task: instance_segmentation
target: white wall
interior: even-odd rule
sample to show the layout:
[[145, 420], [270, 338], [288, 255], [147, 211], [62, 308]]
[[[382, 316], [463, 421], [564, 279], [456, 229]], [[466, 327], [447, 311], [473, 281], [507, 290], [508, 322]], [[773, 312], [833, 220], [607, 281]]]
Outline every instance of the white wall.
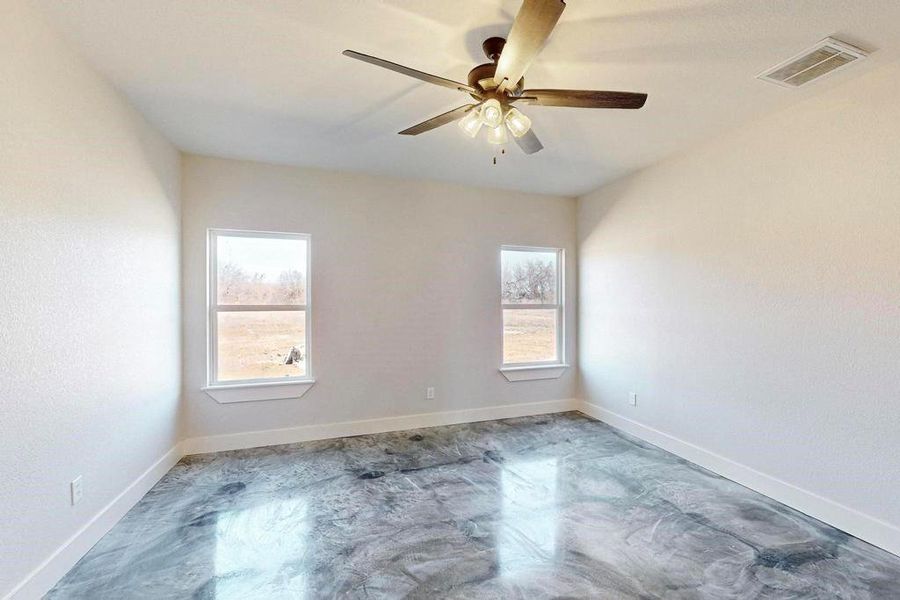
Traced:
[[[671, 436], [824, 498], [847, 508], [843, 525], [862, 533], [867, 519], [876, 542], [900, 551], [900, 371], [900, 102], [900, 66], [892, 65], [755, 122], [591, 194], [579, 201], [580, 360], [582, 392], [586, 401], [657, 431], [660, 439]], [[637, 407], [627, 405], [631, 389], [640, 395]]]
[[[176, 443], [180, 384], [179, 275], [179, 159], [177, 151], [147, 126], [131, 108], [55, 36], [23, 0], [0, 2], [0, 457], [0, 598], [9, 592]], [[85, 496], [78, 506], [69, 506], [69, 481], [81, 474]]]
[[[183, 249], [185, 390], [188, 436], [193, 437], [573, 398], [576, 380], [573, 367], [559, 380], [508, 383], [500, 373], [499, 247], [502, 243], [564, 247], [569, 255], [567, 295], [575, 303], [575, 200], [562, 198], [334, 172], [189, 156], [183, 162]], [[220, 405], [200, 390], [205, 383], [205, 232], [210, 227], [302, 232], [312, 234], [312, 358], [317, 384], [300, 399]], [[574, 305], [568, 314], [568, 358], [574, 361]], [[436, 400], [425, 401], [425, 387], [436, 386]]]

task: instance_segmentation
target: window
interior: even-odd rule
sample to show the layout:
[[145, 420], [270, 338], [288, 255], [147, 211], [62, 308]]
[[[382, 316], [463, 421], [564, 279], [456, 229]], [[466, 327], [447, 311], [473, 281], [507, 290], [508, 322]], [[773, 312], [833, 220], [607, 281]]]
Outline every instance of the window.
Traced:
[[208, 382], [211, 387], [240, 384], [302, 381], [311, 380], [309, 335], [310, 327], [309, 284], [310, 244], [309, 235], [225, 230], [209, 230], [209, 365]]
[[503, 366], [525, 366], [558, 365], [563, 364], [563, 292], [562, 277], [563, 251], [559, 249], [503, 246], [501, 250], [501, 294], [503, 331], [502, 336]]

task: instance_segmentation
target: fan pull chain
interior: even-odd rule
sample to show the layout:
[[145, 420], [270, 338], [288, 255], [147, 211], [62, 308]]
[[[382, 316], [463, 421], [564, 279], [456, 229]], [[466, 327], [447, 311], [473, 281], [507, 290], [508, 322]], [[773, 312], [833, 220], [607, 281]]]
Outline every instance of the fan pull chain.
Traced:
[[[495, 155], [492, 160], [493, 165], [497, 165], [497, 156]], [[503, 155], [505, 154], [505, 148], [501, 148], [501, 150], [500, 154]]]

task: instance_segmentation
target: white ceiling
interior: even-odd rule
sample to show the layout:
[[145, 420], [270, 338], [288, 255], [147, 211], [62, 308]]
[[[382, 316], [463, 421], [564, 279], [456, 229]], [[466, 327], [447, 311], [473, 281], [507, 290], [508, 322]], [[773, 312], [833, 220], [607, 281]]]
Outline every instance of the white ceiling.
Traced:
[[[521, 0], [35, 0], [59, 29], [176, 145], [189, 152], [278, 163], [363, 171], [574, 196], [654, 162], [695, 141], [836, 85], [900, 56], [900, 1], [886, 0], [571, 0], [548, 44], [525, 77], [528, 86], [648, 92], [647, 106], [637, 111], [527, 107], [546, 149], [526, 157], [513, 144], [495, 167], [491, 163], [493, 149], [483, 139], [469, 140], [453, 124], [413, 138], [395, 132], [466, 102], [469, 97], [344, 57], [340, 51], [349, 48], [464, 82], [469, 68], [486, 61], [479, 47], [484, 37], [506, 34]], [[874, 51], [869, 60], [801, 90], [784, 89], [755, 79], [756, 74], [831, 34]]]

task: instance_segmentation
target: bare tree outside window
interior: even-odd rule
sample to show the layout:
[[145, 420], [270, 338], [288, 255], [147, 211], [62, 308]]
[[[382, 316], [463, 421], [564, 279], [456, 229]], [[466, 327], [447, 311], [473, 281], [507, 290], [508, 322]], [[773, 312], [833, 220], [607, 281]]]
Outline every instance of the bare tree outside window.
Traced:
[[503, 291], [502, 295], [504, 303], [536, 303], [540, 304], [555, 303], [556, 297], [556, 273], [555, 256], [552, 260], [534, 259], [529, 259], [523, 262], [508, 262], [504, 265], [503, 286]]
[[305, 277], [302, 271], [294, 269], [285, 270], [272, 277], [274, 281], [269, 281], [269, 276], [265, 273], [256, 273], [248, 274], [239, 265], [232, 263], [226, 263], [220, 267], [218, 278], [218, 295], [220, 304], [239, 305], [294, 304], [305, 304], [306, 282]]
[[283, 303], [288, 304], [305, 304], [306, 300], [306, 280], [305, 276], [301, 271], [292, 269], [288, 271], [283, 271], [279, 276], [279, 284], [278, 293]]

